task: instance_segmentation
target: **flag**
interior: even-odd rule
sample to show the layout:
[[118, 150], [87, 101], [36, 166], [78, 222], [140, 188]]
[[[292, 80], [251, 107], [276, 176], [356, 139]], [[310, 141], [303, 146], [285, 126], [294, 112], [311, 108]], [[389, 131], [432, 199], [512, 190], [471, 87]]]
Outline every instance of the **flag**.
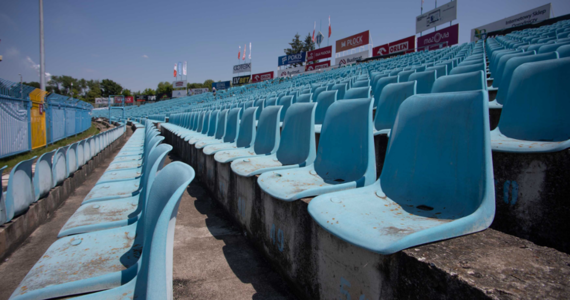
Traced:
[[238, 55], [238, 61], [241, 57], [241, 46], [239, 46]]
[[183, 75], [185, 75], [186, 77], [187, 73], [187, 61], [185, 61], [183, 65]]
[[329, 18], [329, 28], [328, 37], [330, 38], [332, 31], [330, 20], [330, 15]]
[[180, 75], [184, 75], [182, 74], [183, 72], [182, 62], [178, 62], [178, 73], [180, 73]]
[[251, 59], [252, 45], [250, 41], [250, 49], [249, 58], [251, 61]]
[[175, 62], [174, 69], [174, 73], [173, 71], [174, 77], [177, 77], [177, 65]]
[[315, 34], [316, 26], [316, 22], [315, 20], [313, 33], [312, 37], [312, 41], [315, 42]]
[[246, 56], [246, 50], [247, 44], [244, 45], [244, 49], [243, 58], [241, 59], [245, 60]]

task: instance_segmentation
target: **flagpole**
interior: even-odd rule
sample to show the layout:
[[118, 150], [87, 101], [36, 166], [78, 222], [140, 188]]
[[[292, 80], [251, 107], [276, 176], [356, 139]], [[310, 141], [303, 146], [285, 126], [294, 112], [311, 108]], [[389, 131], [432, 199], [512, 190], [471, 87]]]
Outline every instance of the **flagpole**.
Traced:
[[[322, 18], [320, 21], [320, 26], [319, 33], [323, 34], [322, 33], [321, 31], [322, 29]], [[320, 49], [320, 44], [318, 44], [318, 49]]]

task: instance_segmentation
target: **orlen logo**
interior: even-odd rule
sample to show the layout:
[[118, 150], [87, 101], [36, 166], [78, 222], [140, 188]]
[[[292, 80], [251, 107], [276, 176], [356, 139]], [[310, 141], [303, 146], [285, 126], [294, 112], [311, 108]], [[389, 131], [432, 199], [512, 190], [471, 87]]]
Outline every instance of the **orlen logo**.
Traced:
[[408, 43], [407, 41], [405, 42], [391, 46], [389, 48], [389, 53], [391, 53], [403, 51], [408, 50]]
[[376, 54], [379, 55], [384, 55], [386, 51], [386, 48], [382, 47], [381, 47]]
[[255, 79], [257, 82], [260, 78], [260, 76], [258, 75], [257, 76], [256, 74]]
[[359, 45], [363, 43], [362, 38], [362, 36], [358, 36], [360, 37], [357, 37], [344, 41], [341, 42], [341, 47], [343, 48], [347, 46], [354, 46]]
[[314, 70], [314, 68], [312, 65], [306, 68], [308, 69], [306, 70], [310, 71]]

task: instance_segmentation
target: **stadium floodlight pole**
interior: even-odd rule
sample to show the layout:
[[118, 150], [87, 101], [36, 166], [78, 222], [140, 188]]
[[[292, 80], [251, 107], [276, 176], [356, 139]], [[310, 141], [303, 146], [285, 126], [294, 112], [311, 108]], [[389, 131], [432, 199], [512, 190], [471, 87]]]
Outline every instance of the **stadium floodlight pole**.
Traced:
[[44, 35], [43, 14], [43, 0], [39, 0], [39, 7], [40, 29], [40, 89], [44, 91], [46, 90], [45, 73], [45, 69], [44, 48]]
[[[437, 31], [437, 26], [434, 26], [434, 32]], [[435, 8], [437, 8], [437, 0], [435, 0]]]
[[25, 98], [23, 96], [23, 83], [22, 76], [23, 75], [19, 74], [20, 78], [20, 93], [21, 99]]

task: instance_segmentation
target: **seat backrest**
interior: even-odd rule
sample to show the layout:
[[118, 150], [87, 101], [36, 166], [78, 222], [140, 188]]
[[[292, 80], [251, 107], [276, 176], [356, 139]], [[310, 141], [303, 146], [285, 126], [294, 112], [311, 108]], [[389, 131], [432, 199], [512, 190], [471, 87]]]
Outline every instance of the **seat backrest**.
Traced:
[[345, 94], [344, 99], [355, 99], [370, 98], [371, 96], [371, 87], [367, 85], [368, 86], [360, 87], [354, 87], [348, 90]]
[[377, 81], [376, 85], [373, 90], [374, 98], [374, 107], [378, 107], [378, 102], [380, 98], [382, 91], [383, 88], [387, 85], [391, 83], [397, 83], [398, 81], [398, 76], [392, 76], [388, 77], [385, 77], [381, 78]]
[[[77, 147], [76, 151], [78, 168], [79, 168], [84, 165], [85, 161], [84, 154], [84, 150], [85, 140], [82, 140], [77, 143]], [[116, 130], [114, 130], [113, 135], [115, 135], [116, 134]], [[113, 140], [110, 142], [114, 141], [114, 137]]]
[[519, 52], [511, 53], [501, 56], [498, 60], [497, 65], [493, 74], [493, 86], [496, 87], [500, 88], [501, 81], [504, 70], [506, 63], [510, 58], [515, 57], [534, 55], [537, 53], [534, 51], [527, 51], [525, 52]]
[[510, 85], [512, 82], [512, 76], [516, 68], [525, 63], [541, 61], [556, 59], [558, 59], [558, 52], [551, 52], [549, 53], [539, 54], [535, 55], [518, 57], [514, 57], [508, 60], [504, 68], [502, 77], [501, 82], [501, 88], [498, 90], [496, 98], [497, 102], [503, 105], [505, 104]]
[[558, 53], [560, 58], [570, 57], [570, 45], [566, 45], [559, 47], [557, 50]]
[[[54, 155], [52, 167], [53, 183], [52, 187], [62, 183], [67, 177], [66, 152], [66, 146], [61, 148], [57, 149]], [[92, 141], [91, 145], [94, 146], [94, 142]]]
[[209, 111], [205, 113], [203, 121], [202, 130], [199, 132], [202, 134], [207, 134], [207, 131], [208, 133], [210, 123], [209, 123], [211, 115], [213, 112], [211, 111]]
[[476, 64], [464, 66], [458, 66], [453, 69], [450, 73], [450, 75], [454, 75], [472, 72], [477, 71], [486, 71], [485, 69], [485, 65], [482, 63], [478, 63]]
[[258, 108], [255, 119], [258, 120], [260, 115], [262, 111], [265, 106], [265, 99], [260, 99], [256, 101], [254, 107], [258, 107]]
[[431, 93], [431, 90], [434, 83], [436, 79], [436, 70], [427, 70], [429, 71], [418, 72], [411, 74], [408, 80], [409, 81], [415, 81], [417, 82], [416, 89], [416, 93], [419, 94]]
[[137, 226], [137, 236], [144, 236], [140, 266], [140, 270], [137, 274], [137, 281], [135, 287], [135, 295], [137, 299], [173, 299], [172, 284], [173, 251], [175, 223], [181, 197], [195, 176], [195, 171], [189, 166], [180, 162], [171, 162], [157, 176], [152, 186], [143, 216], [144, 220]]
[[52, 162], [53, 157], [55, 150], [42, 154], [37, 161], [35, 167], [33, 179], [34, 191], [35, 197], [35, 201], [43, 197], [48, 194], [51, 189], [53, 185]]
[[318, 96], [321, 92], [323, 92], [327, 90], [326, 86], [322, 86], [324, 87], [320, 87], [316, 88], [314, 92], [313, 93], [312, 97], [312, 101], [317, 102]]
[[[272, 106], [272, 105], [276, 105], [277, 103], [278, 98], [270, 98], [265, 101], [265, 107]], [[282, 97], [284, 97], [283, 95]]]
[[316, 159], [314, 165], [316, 173], [323, 178], [325, 182], [334, 184], [355, 181], [359, 187], [371, 184], [376, 180], [375, 159], [372, 129], [372, 99], [356, 99], [349, 101], [337, 101], [328, 108], [320, 135]]
[[370, 80], [366, 79], [367, 80], [359, 80], [357, 81], [353, 84], [351, 89], [353, 88], [366, 87], [370, 87]]
[[[259, 155], [264, 154], [266, 155], [274, 153], [278, 148], [280, 140], [280, 117], [283, 107], [280, 105], [276, 105], [267, 107], [261, 115], [257, 127], [258, 127], [253, 148], [255, 153]], [[288, 102], [292, 101], [292, 96], [287, 96], [279, 100], [288, 99], [284, 100]]]
[[205, 112], [200, 112], [199, 115], [198, 119], [195, 121], [197, 121], [196, 132], [202, 132], [202, 130], [204, 126], [204, 121], [207, 113]]
[[486, 84], [486, 80], [483, 71], [477, 71], [455, 75], [450, 75], [446, 76], [436, 79], [433, 85], [431, 93], [436, 93], [455, 92], [464, 91], [485, 90], [487, 85]]
[[564, 45], [570, 44], [570, 41], [564, 41], [566, 42], [562, 42], [553, 44], [547, 44], [540, 47], [538, 51], [538, 54], [547, 53], [557, 51], [558, 48]]
[[280, 97], [278, 104], [280, 106], [282, 106], [280, 118], [279, 118], [281, 122], [284, 119], [286, 112], [293, 102], [293, 96], [285, 96], [281, 98]]
[[325, 118], [326, 113], [330, 105], [337, 101], [337, 96], [338, 92], [337, 90], [334, 90], [330, 91], [324, 91], [320, 93], [317, 99], [317, 105], [315, 115], [315, 124], [320, 125], [322, 124]]
[[281, 135], [281, 139], [279, 147], [276, 153], [277, 159], [284, 165], [299, 165], [302, 167], [314, 162], [316, 155], [315, 138], [314, 127], [316, 103], [296, 103], [290, 107], [286, 114]]
[[[514, 70], [506, 100], [503, 107], [498, 127], [503, 134], [512, 138], [531, 141], [565, 141], [570, 139], [570, 118], [567, 117], [570, 110], [570, 102], [567, 97], [570, 93], [570, 86], [567, 81], [570, 76], [570, 58], [560, 59], [526, 63], [519, 66]], [[538, 54], [537, 56], [549, 54]]]
[[[252, 146], [255, 140], [256, 134], [255, 117], [255, 113], [258, 107], [249, 108], [244, 112], [240, 122], [238, 135], [236, 141], [236, 147], [244, 147], [248, 148]], [[264, 108], [267, 109], [268, 107]]]
[[339, 100], [344, 99], [344, 96], [347, 89], [347, 83], [340, 83], [334, 85], [331, 90], [336, 90], [338, 91], [337, 98]]
[[312, 93], [307, 93], [305, 94], [301, 94], [297, 99], [297, 103], [303, 103], [312, 102]]
[[67, 148], [66, 154], [67, 174], [67, 178], [77, 170], [77, 157], [76, 153], [77, 147], [77, 143], [74, 143]]
[[215, 110], [211, 112], [210, 117], [209, 124], [209, 128], [207, 134], [207, 136], [211, 136], [210, 137], [214, 136], [217, 130], [217, 123], [220, 110]]
[[400, 82], [404, 82], [408, 81], [409, 76], [417, 71], [413, 70], [410, 70], [408, 71], [402, 71], [398, 73], [399, 79]]
[[494, 197], [486, 197], [490, 194], [495, 195], [488, 189], [494, 189], [490, 141], [490, 132], [488, 116], [488, 92], [481, 90], [477, 91], [416, 95], [409, 98], [400, 106], [387, 148], [386, 158], [380, 178], [381, 187], [386, 196], [398, 202], [406, 210], [413, 210], [415, 214], [433, 218], [431, 210], [438, 211], [444, 210], [446, 215], [453, 219], [469, 215], [479, 208], [484, 200], [493, 202], [490, 207], [494, 207]]
[[85, 164], [92, 158], [91, 153], [90, 146], [91, 148], [90, 139], [91, 138], [86, 138], [84, 144], [83, 143], [84, 153], [84, 164]]
[[228, 113], [228, 109], [224, 109], [219, 113], [218, 117], [218, 121], [216, 126], [217, 128], [214, 138], [217, 139], [222, 139], [225, 133], [226, 127], [227, 117]]
[[427, 68], [426, 67], [426, 71], [432, 70], [436, 70], [436, 77], [438, 78], [443, 76], [447, 76], [447, 65], [439, 65]]
[[417, 85], [416, 81], [408, 81], [410, 82], [396, 83], [389, 84], [385, 86], [379, 99], [374, 120], [374, 126], [376, 130], [380, 130], [391, 129], [393, 125], [399, 108], [402, 102], [408, 98], [416, 94]]
[[23, 214], [34, 201], [35, 203], [34, 187], [32, 181], [32, 164], [36, 157], [36, 155], [30, 159], [19, 162], [11, 171], [10, 174], [6, 193], [3, 199], [4, 203], [0, 203], [0, 224], [1, 224], [11, 221], [16, 216]]

